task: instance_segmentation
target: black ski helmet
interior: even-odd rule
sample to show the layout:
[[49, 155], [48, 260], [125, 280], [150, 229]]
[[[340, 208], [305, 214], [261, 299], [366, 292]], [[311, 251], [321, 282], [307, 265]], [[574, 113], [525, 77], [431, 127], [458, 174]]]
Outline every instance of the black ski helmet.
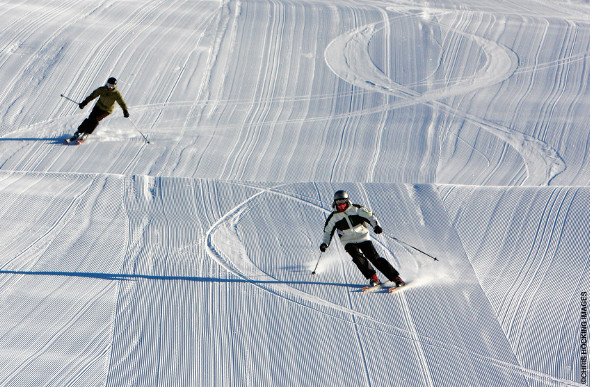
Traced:
[[347, 192], [343, 190], [339, 190], [334, 193], [334, 202], [335, 200], [344, 199], [349, 199], [349, 196]]
[[112, 77], [110, 77], [107, 81], [106, 83], [107, 87], [115, 89], [114, 88], [116, 87], [117, 83], [117, 82], [116, 78]]
[[[347, 209], [350, 205], [350, 203], [349, 196], [347, 192], [343, 190], [339, 190], [334, 193], [334, 197], [333, 208], [339, 211], [343, 211]], [[339, 204], [345, 206], [340, 207]]]

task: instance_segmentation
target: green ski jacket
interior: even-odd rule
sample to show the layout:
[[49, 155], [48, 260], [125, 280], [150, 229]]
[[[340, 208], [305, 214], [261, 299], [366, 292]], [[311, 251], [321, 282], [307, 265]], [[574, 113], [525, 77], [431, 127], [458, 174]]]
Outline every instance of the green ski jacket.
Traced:
[[92, 92], [81, 104], [85, 106], [91, 101], [99, 97], [99, 99], [96, 104], [96, 107], [104, 111], [111, 113], [113, 112], [115, 103], [116, 101], [124, 111], [128, 110], [125, 102], [121, 94], [117, 88], [110, 90], [105, 86], [101, 86]]

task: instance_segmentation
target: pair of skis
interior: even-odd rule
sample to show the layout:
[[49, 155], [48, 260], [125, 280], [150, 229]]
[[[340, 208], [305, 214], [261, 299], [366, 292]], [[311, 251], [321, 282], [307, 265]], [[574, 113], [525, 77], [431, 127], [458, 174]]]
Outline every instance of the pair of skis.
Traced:
[[396, 282], [391, 281], [387, 281], [387, 282], [376, 284], [378, 285], [366, 286], [362, 288], [362, 292], [366, 293], [370, 293], [378, 291], [381, 289], [386, 289], [388, 293], [392, 293], [404, 287], [407, 283], [403, 283], [405, 284], [399, 286], [394, 283]]
[[84, 135], [76, 136], [65, 140], [66, 145], [67, 144], [72, 144], [79, 145], [81, 144], [87, 139], [88, 135], [86, 134], [82, 134]]

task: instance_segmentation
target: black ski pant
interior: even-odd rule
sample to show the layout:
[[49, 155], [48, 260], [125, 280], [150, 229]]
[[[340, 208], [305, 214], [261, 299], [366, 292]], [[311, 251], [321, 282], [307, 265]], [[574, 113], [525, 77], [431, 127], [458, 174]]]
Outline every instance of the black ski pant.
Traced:
[[96, 128], [101, 120], [107, 117], [110, 113], [101, 109], [100, 109], [95, 106], [88, 117], [81, 123], [76, 132], [91, 134]]
[[379, 256], [371, 240], [358, 243], [349, 243], [345, 245], [345, 250], [352, 256], [352, 260], [357, 266], [365, 277], [368, 279], [375, 275], [376, 273], [371, 263], [392, 282], [399, 274], [397, 270], [384, 258]]

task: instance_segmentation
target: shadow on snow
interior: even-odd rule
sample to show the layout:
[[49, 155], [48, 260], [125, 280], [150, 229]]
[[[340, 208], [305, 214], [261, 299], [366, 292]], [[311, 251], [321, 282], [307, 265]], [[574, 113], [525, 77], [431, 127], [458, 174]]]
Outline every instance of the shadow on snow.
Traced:
[[303, 285], [319, 285], [343, 287], [357, 289], [361, 289], [364, 285], [347, 284], [343, 283], [304, 281], [262, 281], [239, 279], [225, 279], [208, 277], [186, 276], [151, 275], [137, 274], [104, 273], [82, 272], [46, 271], [22, 271], [0, 270], [0, 274], [26, 275], [39, 276], [63, 276], [70, 277], [91, 278], [107, 280], [130, 281], [140, 279], [170, 281], [189, 281], [200, 282], [223, 283], [243, 283], [266, 284], [280, 284]]

